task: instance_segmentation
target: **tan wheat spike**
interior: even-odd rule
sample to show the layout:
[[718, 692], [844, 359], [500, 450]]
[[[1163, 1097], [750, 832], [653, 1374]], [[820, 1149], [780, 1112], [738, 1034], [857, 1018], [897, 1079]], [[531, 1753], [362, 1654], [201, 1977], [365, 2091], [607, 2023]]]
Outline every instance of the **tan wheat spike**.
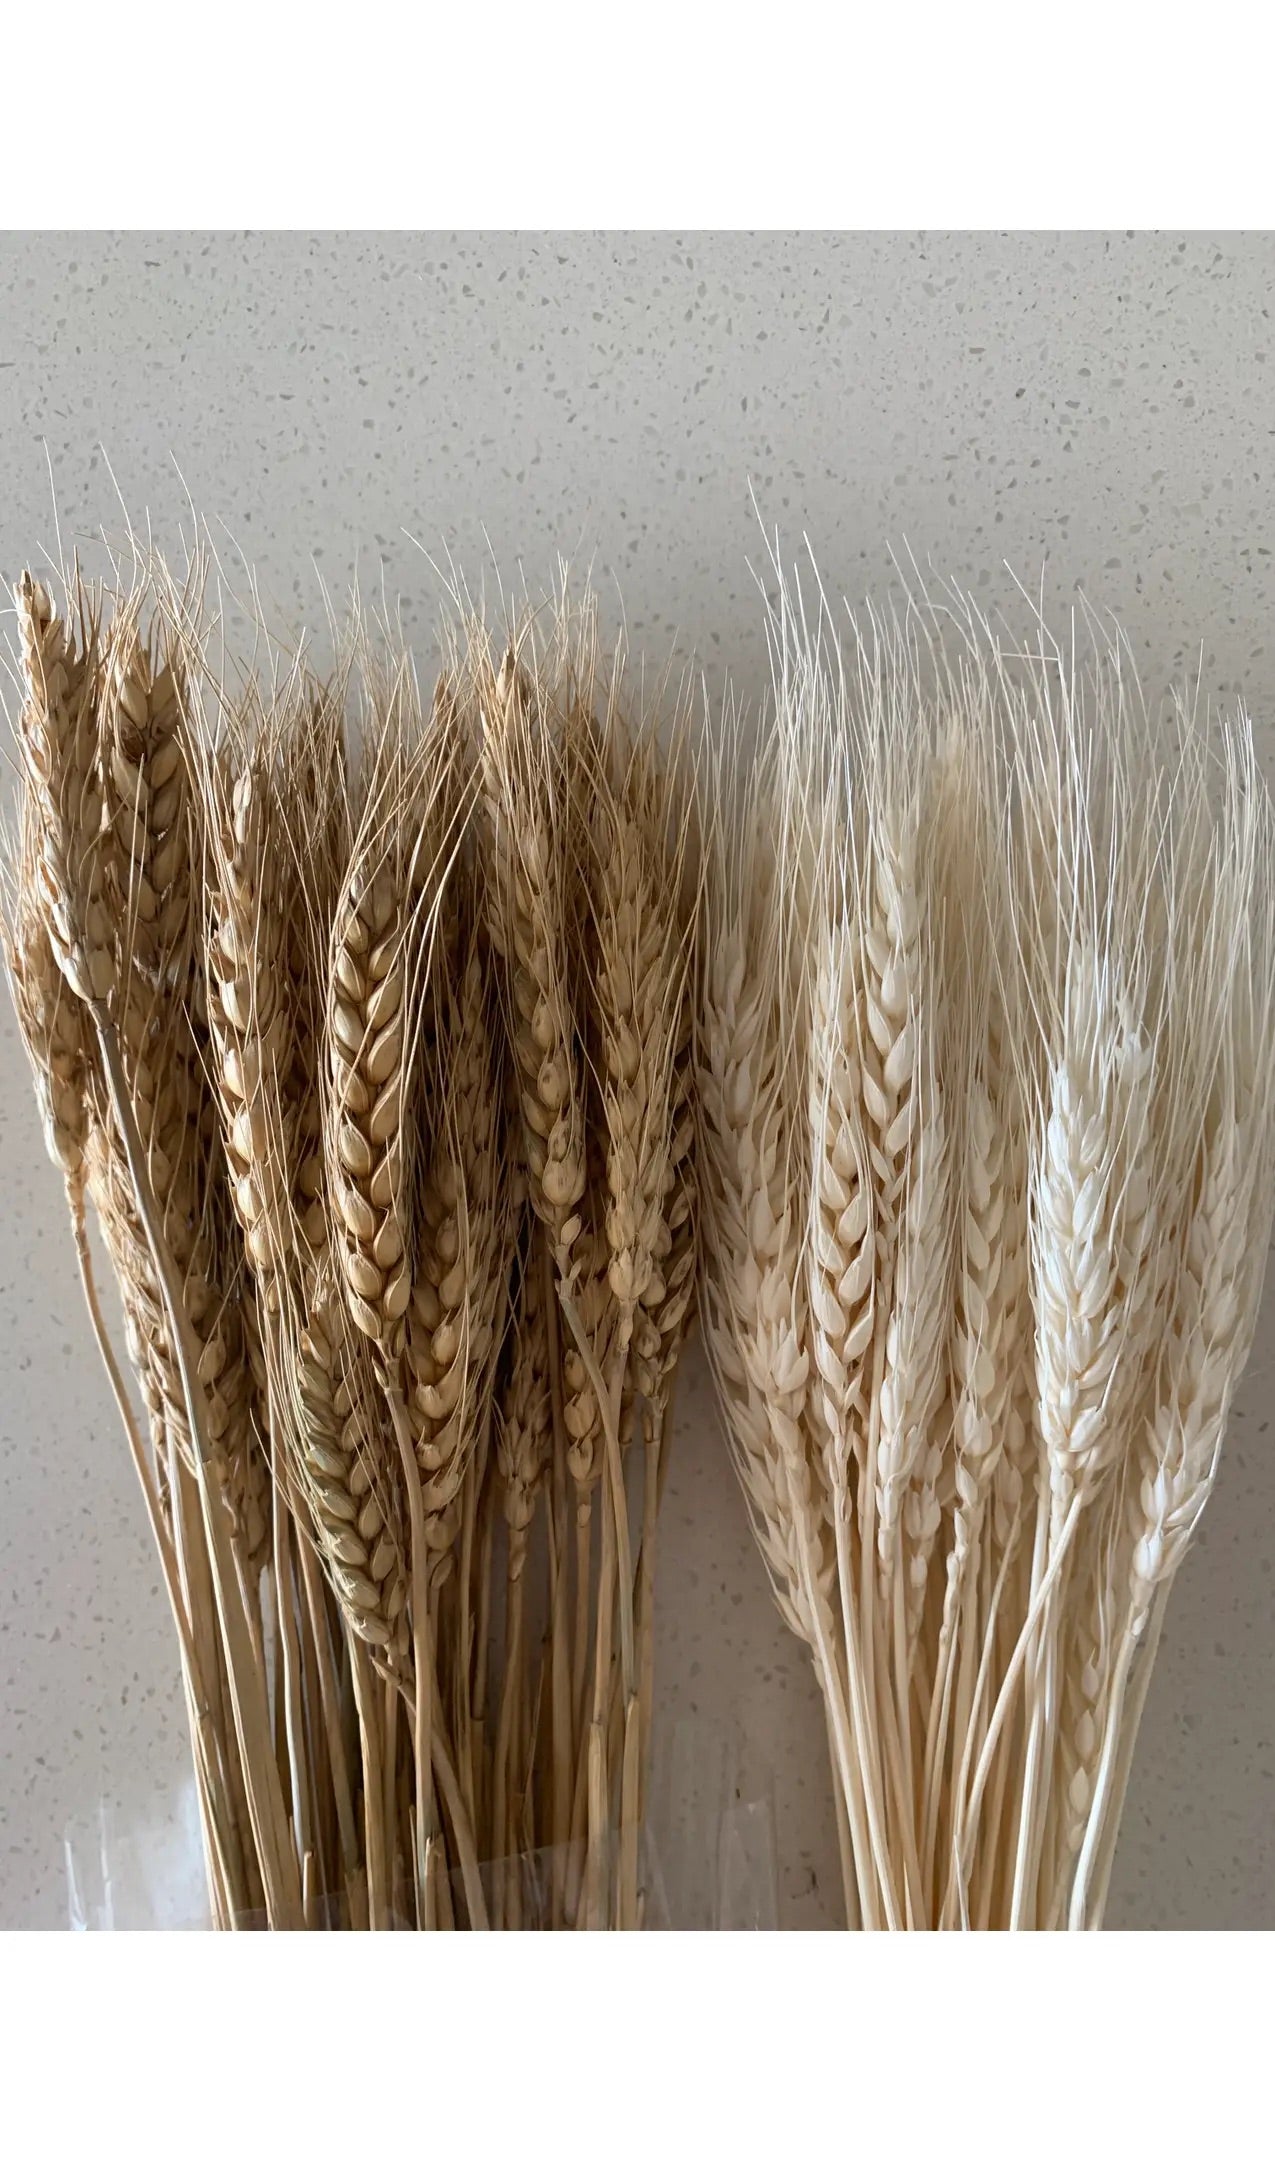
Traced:
[[695, 1313], [695, 1296], [699, 1243], [699, 1210], [696, 1172], [692, 1050], [693, 1027], [688, 989], [674, 1050], [669, 1138], [660, 1233], [656, 1248], [657, 1271], [649, 1293], [643, 1298], [635, 1332], [633, 1365], [635, 1385], [661, 1419], [667, 1414], [675, 1370]]
[[121, 913], [121, 935], [128, 966], [149, 978], [183, 982], [193, 960], [195, 924], [192, 918], [192, 844], [188, 733], [185, 725], [179, 655], [161, 627], [154, 633], [160, 649], [153, 653], [144, 642], [133, 609], [114, 617], [104, 655], [100, 752], [105, 833], [104, 882], [107, 900]]
[[694, 1318], [699, 1235], [699, 1213], [695, 1153], [694, 1029], [700, 917], [703, 905], [703, 862], [698, 805], [699, 775], [693, 744], [693, 708], [680, 696], [673, 706], [667, 739], [656, 752], [650, 743], [638, 763], [636, 815], [641, 826], [654, 880], [673, 898], [674, 927], [669, 937], [669, 968], [674, 1007], [667, 1112], [667, 1145], [653, 1278], [636, 1317], [633, 1366], [635, 1383], [662, 1422], [682, 1345]]
[[547, 1332], [545, 1328], [543, 1272], [535, 1262], [533, 1240], [520, 1257], [512, 1360], [497, 1423], [496, 1461], [503, 1482], [504, 1510], [510, 1537], [509, 1574], [513, 1581], [522, 1576], [536, 1503], [548, 1463], [550, 1412]]
[[251, 1267], [267, 1289], [272, 1272], [288, 1264], [291, 1245], [290, 1177], [291, 1135], [284, 1118], [283, 1075], [290, 1065], [292, 1052], [284, 921], [280, 907], [279, 864], [270, 844], [277, 838], [269, 812], [269, 773], [261, 746], [252, 746], [235, 770], [226, 751], [209, 762], [206, 786], [211, 809], [208, 866], [209, 917], [207, 937], [208, 1001], [232, 1194]]
[[86, 1080], [93, 1044], [85, 1029], [81, 1008], [58, 966], [46, 919], [23, 899], [22, 881], [30, 872], [17, 871], [14, 894], [5, 911], [5, 959], [19, 1027], [33, 1076], [48, 1153], [74, 1190], [83, 1185], [87, 1133]]
[[618, 681], [608, 695], [598, 759], [607, 785], [593, 787], [593, 902], [597, 945], [596, 1004], [600, 1041], [600, 1076], [607, 1145], [609, 1283], [619, 1311], [621, 1342], [629, 1348], [637, 1314], [657, 1312], [666, 1291], [659, 1264], [670, 1237], [663, 1210], [675, 1176], [671, 1161], [677, 1055], [686, 1040], [683, 1018], [693, 925], [679, 918], [682, 866], [661, 847], [658, 767], [646, 732], [621, 720]]
[[491, 935], [507, 969], [513, 1055], [519, 1076], [521, 1120], [530, 1200], [549, 1234], [555, 1267], [561, 1278], [570, 1278], [585, 1181], [583, 1090], [568, 986], [570, 973], [564, 835], [566, 815], [560, 755], [536, 685], [528, 681], [511, 646], [496, 668], [477, 662], [476, 692], [481, 728], [481, 772], [490, 850]]
[[568, 1440], [567, 1463], [575, 1490], [580, 1522], [586, 1524], [592, 1495], [603, 1472], [603, 1411], [589, 1366], [605, 1372], [610, 1359], [617, 1321], [608, 1286], [609, 1249], [604, 1226], [605, 1207], [594, 1195], [603, 1191], [605, 1175], [601, 1160], [595, 1157], [596, 1170], [582, 1204], [582, 1226], [574, 1241], [572, 1300], [576, 1319], [592, 1354], [588, 1363], [574, 1335], [568, 1336], [562, 1347], [563, 1421]]
[[437, 705], [424, 725], [411, 673], [401, 665], [382, 680], [369, 668], [369, 728], [363, 801], [332, 925], [327, 976], [325, 1155], [329, 1191], [336, 1211], [342, 1273], [354, 1323], [393, 1360], [401, 1353], [415, 1261], [412, 1210], [415, 1189], [417, 1136], [433, 1082], [426, 1049], [432, 1025], [431, 976], [436, 963], [445, 969], [449, 925], [449, 872], [459, 840], [457, 770], [460, 743], [447, 706]]
[[288, 1291], [283, 1291], [281, 1326], [270, 1335], [271, 1378], [276, 1397], [286, 1413], [283, 1435], [296, 1483], [310, 1510], [312, 1532], [348, 1626], [398, 1670], [410, 1663], [406, 1545], [396, 1484], [385, 1476], [384, 1444], [377, 1436], [379, 1401], [375, 1375], [363, 1338], [350, 1329], [339, 1287], [329, 1273], [318, 1275], [303, 1323]]
[[406, 1373], [429, 1541], [436, 1567], [450, 1550], [459, 1528], [460, 1496], [482, 1425], [482, 1391], [490, 1370], [494, 1344], [503, 1328], [505, 1287], [500, 1281], [507, 1168], [502, 1119], [504, 1088], [490, 1025], [491, 993], [480, 928], [474, 924], [457, 994], [454, 1024], [442, 1043], [448, 1072], [442, 1088], [442, 1108], [420, 1206], [420, 1249], [405, 1338]]
[[456, 740], [445, 718], [421, 734], [419, 702], [410, 668], [400, 663], [385, 678], [368, 668], [370, 740], [366, 791], [332, 925], [327, 981], [324, 1152], [338, 1269], [349, 1315], [356, 1329], [375, 1346], [408, 1508], [414, 1683], [412, 1731], [417, 1797], [411, 1840], [417, 1910], [426, 1927], [439, 1919], [438, 1840], [433, 1774], [444, 1780], [455, 1835], [463, 1847], [467, 1897], [475, 1926], [484, 1907], [469, 1825], [436, 1709], [436, 1648], [430, 1611], [425, 1511], [404, 1384], [403, 1354], [416, 1260], [416, 1226], [412, 1218], [421, 1101], [420, 1034], [455, 838], [451, 826]]
[[327, 1009], [327, 1109], [325, 1143], [328, 1185], [336, 1209], [342, 1274], [351, 1316], [362, 1333], [397, 1356], [411, 1290], [405, 1215], [410, 1137], [403, 1128], [403, 1097], [411, 992], [410, 902], [407, 889], [410, 838], [388, 804], [382, 826], [379, 793], [355, 843], [333, 926]]
[[96, 621], [86, 612], [82, 641], [78, 645], [54, 610], [48, 592], [27, 573], [16, 590], [26, 696], [20, 731], [37, 845], [36, 888], [55, 955], [75, 994], [85, 999], [107, 997], [115, 981], [113, 941], [101, 876], [102, 793], [98, 725], [100, 666]]
[[293, 1147], [293, 1197], [300, 1235], [299, 1250], [317, 1265], [329, 1241], [324, 1192], [320, 1056], [328, 947], [338, 893], [348, 862], [352, 836], [344, 731], [345, 670], [340, 667], [328, 683], [309, 686], [301, 721], [283, 738], [275, 780], [273, 833], [283, 852], [282, 901], [286, 917], [288, 979], [291, 996], [291, 1061], [282, 1082]]

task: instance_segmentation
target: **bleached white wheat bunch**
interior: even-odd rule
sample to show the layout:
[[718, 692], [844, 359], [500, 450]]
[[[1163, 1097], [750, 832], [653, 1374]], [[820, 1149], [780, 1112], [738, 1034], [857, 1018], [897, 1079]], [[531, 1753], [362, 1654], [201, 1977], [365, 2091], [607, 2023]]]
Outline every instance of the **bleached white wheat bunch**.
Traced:
[[699, 1064], [706, 1340], [741, 1481], [783, 1612], [809, 1647], [827, 1708], [850, 1917], [869, 1927], [1099, 1925], [1125, 1782], [1165, 1597], [1212, 1488], [1227, 1410], [1253, 1334], [1271, 1216], [1275, 982], [1270, 811], [1246, 723], [1178, 706], [1166, 724], [1143, 703], [1125, 648], [1086, 618], [1064, 648], [1036, 616], [1028, 639], [1010, 642], [953, 593], [844, 626], [782, 584], [769, 618], [775, 693], [754, 751], [729, 786], [739, 729], [723, 731], [703, 973]]

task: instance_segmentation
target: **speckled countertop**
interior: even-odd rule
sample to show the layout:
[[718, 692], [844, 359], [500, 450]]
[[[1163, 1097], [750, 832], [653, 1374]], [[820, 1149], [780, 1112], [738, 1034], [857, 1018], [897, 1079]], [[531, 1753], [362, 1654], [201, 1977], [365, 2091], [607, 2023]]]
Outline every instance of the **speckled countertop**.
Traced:
[[[758, 515], [794, 555], [808, 533], [828, 583], [857, 595], [889, 588], [889, 549], [909, 546], [990, 606], [1013, 597], [1005, 565], [1064, 607], [1079, 589], [1120, 616], [1151, 689], [1198, 662], [1206, 692], [1247, 699], [1275, 763], [1275, 571], [1268, 506], [1275, 483], [1275, 238], [1226, 236], [818, 235], [6, 235], [0, 236], [0, 574], [7, 581], [54, 538], [49, 458], [64, 537], [123, 527], [119, 497], [168, 544], [189, 522], [186, 491], [218, 529], [227, 568], [242, 549], [283, 611], [313, 617], [320, 578], [339, 595], [353, 576], [402, 599], [405, 627], [426, 641], [444, 550], [477, 582], [543, 585], [561, 553], [586, 562], [645, 651], [698, 650], [715, 695], [728, 667], [746, 698], [760, 693], [766, 660], [752, 567], [765, 558]], [[66, 1926], [69, 1846], [84, 1911], [140, 1924], [197, 1919], [199, 1871], [184, 1774], [185, 1730], [162, 1595], [128, 1465], [83, 1316], [57, 1177], [45, 1160], [7, 998], [0, 1005], [0, 1925]], [[1174, 1598], [1129, 1804], [1108, 1923], [1119, 1927], [1275, 1926], [1274, 1281], [1215, 1500]], [[725, 1777], [774, 1822], [780, 1915], [788, 1925], [832, 1924], [840, 1900], [820, 1709], [811, 1675], [771, 1609], [698, 1365], [683, 1390], [661, 1556], [659, 1660], [671, 1797]]]

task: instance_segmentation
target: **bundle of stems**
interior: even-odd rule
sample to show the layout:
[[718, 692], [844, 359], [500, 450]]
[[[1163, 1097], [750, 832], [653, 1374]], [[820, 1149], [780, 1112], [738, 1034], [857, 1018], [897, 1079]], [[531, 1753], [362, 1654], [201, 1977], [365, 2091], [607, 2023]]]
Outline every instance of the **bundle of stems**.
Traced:
[[[560, 597], [498, 639], [473, 611], [456, 611], [437, 688], [425, 699], [399, 635], [356, 612], [328, 677], [263, 636], [251, 671], [232, 665], [205, 563], [175, 578], [154, 558], [109, 594], [69, 578], [61, 610], [30, 575], [20, 584], [22, 791], [10, 863], [5, 956], [49, 1147], [64, 1176], [85, 1296], [135, 1464], [177, 1632], [214, 1923], [226, 1927], [632, 1927], [642, 1923], [642, 1825], [652, 1696], [655, 1535], [676, 1363], [693, 1312], [696, 1260], [690, 1005], [698, 861], [683, 727], [661, 733], [661, 702], [600, 651], [593, 603]], [[116, 1279], [135, 1388], [129, 1387], [97, 1294], [87, 1222], [90, 1199]]]
[[1127, 652], [1095, 625], [1063, 649], [1035, 615], [1032, 639], [1009, 648], [959, 595], [838, 628], [784, 585], [770, 614], [774, 707], [749, 755], [734, 724], [721, 729], [707, 856], [702, 1002], [696, 1050], [703, 1208], [705, 1337], [738, 1473], [782, 1613], [810, 1650], [826, 1709], [849, 1924], [870, 1928], [1100, 1927], [1133, 1749], [1170, 1590], [1211, 1491], [1230, 1402], [1253, 1337], [1275, 1197], [1275, 920], [1271, 811], [1245, 718], [1211, 719], [1184, 703], [1153, 719], [1140, 698]]

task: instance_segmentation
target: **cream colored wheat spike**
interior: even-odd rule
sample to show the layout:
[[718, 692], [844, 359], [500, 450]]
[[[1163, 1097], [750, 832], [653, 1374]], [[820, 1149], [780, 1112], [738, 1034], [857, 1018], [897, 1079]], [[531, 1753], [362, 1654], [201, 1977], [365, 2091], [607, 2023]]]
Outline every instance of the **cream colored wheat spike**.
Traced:
[[1036, 1925], [1052, 1930], [1061, 1925], [1075, 1858], [1081, 1846], [1098, 1774], [1116, 1645], [1121, 1577], [1120, 1494], [1110, 1487], [1086, 1517], [1071, 1558], [1069, 1591], [1059, 1625], [1056, 1686], [1058, 1694], [1057, 1742], [1050, 1770], [1048, 1811], [1041, 1838], [1041, 1877], [1038, 1891]]
[[950, 1163], [944, 1094], [928, 1049], [919, 1055], [914, 1085], [918, 1112], [913, 1166], [908, 1181], [894, 1283], [893, 1309], [886, 1334], [876, 1466], [877, 1553], [888, 1581], [896, 1565], [905, 1566], [909, 1641], [919, 1624], [929, 1556], [937, 1535], [940, 1517], [937, 1493], [942, 1440], [934, 1425], [939, 1414], [949, 1310], [951, 1254]]
[[856, 1602], [872, 1571], [858, 1538], [876, 1381], [871, 1368], [879, 1297], [877, 1199], [864, 1093], [865, 1002], [862, 928], [866, 821], [859, 752], [842, 655], [822, 646], [824, 618], [813, 633], [799, 611], [780, 620], [779, 708], [788, 716], [788, 754], [798, 771], [810, 775], [811, 907], [806, 957], [811, 1037], [804, 1083], [811, 1149], [805, 1258], [812, 1371], [807, 1441], [829, 1527], [840, 1603], [835, 1666], [843, 1659], [854, 1730], [854, 1764], [847, 1762], [843, 1717], [834, 1692], [825, 1680], [834, 1766], [854, 1860], [846, 1887], [849, 1924], [897, 1926], [901, 1917], [892, 1878], [903, 1857], [892, 1858], [883, 1819], [883, 1761], [895, 1743], [874, 1715], [866, 1686], [865, 1642], [874, 1630], [875, 1614]]
[[570, 854], [564, 842], [569, 809], [560, 743], [536, 678], [528, 678], [511, 646], [495, 672], [481, 657], [477, 664], [483, 791], [491, 854], [491, 932], [494, 945], [504, 957], [530, 1202], [547, 1233], [556, 1273], [564, 1283], [574, 1278], [574, 1244], [581, 1228], [586, 1164], [582, 1074], [570, 1000]]
[[864, 855], [863, 791], [859, 785], [858, 737], [850, 718], [843, 655], [826, 640], [826, 610], [811, 629], [799, 589], [791, 593], [781, 581], [779, 602], [769, 621], [772, 666], [788, 767], [808, 775], [810, 930], [806, 958], [809, 1029], [805, 1112], [811, 1147], [805, 1251], [812, 1369], [810, 1403], [813, 1445], [823, 1455], [829, 1507], [836, 1527], [843, 1595], [851, 1577], [845, 1531], [857, 1510], [867, 1450], [868, 1366], [875, 1318], [876, 1252], [875, 1203], [864, 1109], [861, 1041], [865, 1018], [859, 929]]
[[1060, 697], [1067, 813], [1060, 838], [1064, 853], [1055, 890], [1072, 913], [1052, 1017], [1042, 1129], [1032, 1162], [1031, 1278], [1035, 1316], [1038, 1413], [1051, 1490], [1051, 1542], [1056, 1541], [1073, 1506], [1087, 1504], [1116, 1463], [1126, 1437], [1121, 1414], [1130, 1401], [1146, 1348], [1142, 1337], [1155, 1197], [1148, 1159], [1154, 1074], [1142, 956], [1145, 896], [1123, 884], [1119, 848], [1107, 863], [1094, 859], [1094, 839], [1102, 833], [1108, 775], [1080, 742], [1084, 716], [1065, 682]]
[[886, 1585], [901, 1568], [904, 1502], [910, 1480], [922, 1463], [940, 1384], [947, 1287], [949, 1155], [942, 1098], [932, 1046], [931, 931], [922, 858], [929, 773], [929, 728], [918, 685], [915, 656], [899, 626], [888, 629], [871, 620], [866, 631], [855, 625], [851, 669], [842, 702], [852, 741], [863, 807], [857, 870], [852, 892], [860, 985], [859, 1063], [876, 1248], [871, 1419], [861, 1492], [864, 1545], [874, 1543]]
[[[1202, 1010], [1216, 965], [1218, 982], [1229, 972], [1215, 945], [1222, 924], [1215, 906], [1217, 859], [1203, 734], [1184, 714], [1176, 731], [1152, 727], [1108, 662], [1104, 692], [1118, 718], [1123, 749], [1114, 772], [1125, 859], [1147, 902], [1143, 943], [1148, 979], [1148, 1031], [1156, 1042], [1156, 1072], [1144, 1151], [1152, 1188], [1140, 1250], [1124, 1237], [1121, 1249], [1122, 1272], [1139, 1271], [1142, 1283], [1131, 1286], [1130, 1336], [1142, 1335], [1146, 1352], [1122, 1389], [1127, 1436], [1110, 1493], [1081, 1526], [1075, 1561], [1077, 1588], [1069, 1600], [1061, 1656], [1064, 1680], [1059, 1737], [1062, 1789], [1056, 1803], [1060, 1852], [1064, 1858], [1080, 1850], [1108, 1711], [1107, 1693], [1116, 1678], [1131, 1560], [1147, 1525], [1141, 1511], [1184, 1250], [1190, 1239], [1198, 1171], [1197, 1148], [1219, 1042], [1226, 1035], [1217, 1013]], [[1047, 1924], [1057, 1926], [1066, 1894], [1065, 1878], [1056, 1885]]]
[[1017, 883], [1027, 974], [1039, 1038], [1023, 1042], [1022, 1087], [1035, 1104], [1031, 1167], [1030, 1274], [1042, 1477], [1032, 1564], [1032, 1625], [1026, 1632], [1028, 1723], [1011, 1925], [1038, 1925], [1049, 1889], [1040, 1880], [1057, 1720], [1060, 1626], [1077, 1537], [1124, 1460], [1148, 1367], [1147, 1319], [1155, 1290], [1159, 1195], [1155, 1144], [1160, 1012], [1145, 944], [1155, 913], [1148, 873], [1155, 865], [1147, 839], [1160, 813], [1151, 788], [1133, 779], [1133, 756], [1141, 741], [1118, 689], [1102, 679], [1089, 699], [1073, 663], [1056, 649], [1044, 652], [1017, 744], [1027, 800], [1045, 783], [1056, 790], [1057, 856], [1032, 885]]
[[1051, 1048], [1062, 1026], [1058, 987], [1064, 972], [1077, 902], [1074, 880], [1078, 813], [1074, 775], [1069, 771], [1049, 695], [1049, 670], [1043, 660], [1029, 670], [1027, 680], [1013, 673], [989, 632], [986, 640], [988, 676], [999, 693], [1015, 812], [1007, 821], [1005, 903], [1008, 920], [1000, 982], [1012, 981], [1015, 992], [1008, 1011], [1003, 998], [993, 1003], [991, 1020], [1000, 1020], [998, 1063], [1016, 1113], [1010, 1129], [1015, 1143], [1014, 1180], [1023, 1197], [1015, 1222], [1019, 1284], [1017, 1382], [1006, 1403], [1003, 1441], [992, 1477], [992, 1538], [998, 1560], [1025, 1533], [1028, 1560], [1033, 1504], [1049, 1472], [1041, 1441], [1035, 1367], [1036, 1322], [1028, 1234], [1033, 1192], [1031, 1168], [1048, 1115]]
[[[884, 1580], [890, 1583], [903, 1558], [904, 1502], [914, 1475], [925, 1472], [930, 1426], [941, 1387], [950, 1263], [950, 1153], [935, 1036], [934, 933], [924, 855], [930, 836], [931, 743], [912, 653], [901, 630], [874, 626], [857, 641], [862, 784], [867, 800], [860, 926], [863, 978], [861, 1069], [869, 1159], [872, 1168], [880, 1293], [876, 1313], [878, 1390], [875, 1444], [864, 1492]], [[932, 1498], [923, 1489], [914, 1512], [932, 1537]]]
[[1213, 1484], [1230, 1402], [1250, 1350], [1260, 1302], [1272, 1213], [1272, 1090], [1275, 1085], [1275, 896], [1271, 871], [1271, 807], [1257, 768], [1248, 723], [1240, 721], [1225, 737], [1224, 795], [1217, 835], [1210, 934], [1194, 982], [1183, 986], [1183, 1001], [1194, 991], [1194, 1027], [1213, 1066], [1194, 1168], [1194, 1212], [1190, 1218], [1160, 1370], [1160, 1393], [1146, 1445], [1138, 1461], [1140, 1521], [1133, 1557], [1132, 1626], [1143, 1631], [1154, 1594], [1180, 1566]]
[[844, 862], [838, 855], [838, 823], [848, 812], [839, 795], [820, 847], [820, 876], [811, 951], [811, 1042], [808, 1093], [813, 1162], [807, 1260], [812, 1354], [816, 1375], [812, 1400], [830, 1462], [829, 1476], [835, 1504], [855, 1515], [866, 1457], [868, 1361], [873, 1337], [876, 1280], [874, 1202], [864, 1117], [859, 1047], [860, 1013], [858, 956]]
[[[1001, 1401], [990, 1399], [1008, 1374], [1000, 1339], [1004, 1212], [1005, 1102], [992, 1067], [990, 1011], [996, 923], [987, 888], [996, 883], [995, 828], [989, 714], [974, 717], [949, 707], [936, 747], [925, 855], [933, 945], [926, 974], [926, 1091], [930, 1107], [917, 1152], [920, 1176], [934, 1159], [940, 1166], [933, 1208], [918, 1210], [934, 1265], [930, 1295], [941, 1336], [929, 1368], [929, 1408], [903, 1502], [908, 1640], [915, 1656], [946, 1504], [953, 1517], [952, 1544], [965, 1531], [963, 1558], [968, 1554], [970, 1523], [959, 1505], [961, 1484], [984, 1494], [993, 1472]], [[978, 1443], [992, 1459], [970, 1474]], [[904, 1256], [910, 1259], [911, 1230], [905, 1232]], [[926, 1360], [918, 1368], [924, 1400]], [[974, 1415], [958, 1430], [961, 1409]], [[952, 1372], [953, 1339], [960, 1363]]]
[[1094, 1538], [1085, 1570], [1078, 1574], [1073, 1604], [1074, 1628], [1063, 1663], [1064, 1710], [1060, 1733], [1060, 1808], [1064, 1863], [1079, 1850], [1091, 1798], [1101, 1745], [1106, 1691], [1112, 1652], [1111, 1619], [1110, 1544]]
[[1021, 1025], [1021, 992], [1009, 939], [1007, 872], [1000, 831], [1004, 815], [990, 715], [991, 685], [977, 673], [955, 688], [959, 786], [938, 836], [947, 909], [943, 954], [954, 1023], [952, 1098], [960, 1105], [955, 1151], [954, 1294], [950, 1381], [953, 1407], [953, 1504], [943, 1635], [955, 1626], [1008, 1429], [1015, 1415], [1026, 1277], [1025, 1128], [1010, 1044]]
[[[926, 1874], [942, 1912], [941, 1884], [950, 1855], [947, 1834], [960, 1808], [952, 1787], [964, 1754], [987, 1621], [984, 1591], [1000, 1568], [991, 1503], [1005, 1442], [1027, 1389], [1021, 1378], [1026, 1260], [1025, 1136], [1009, 1046], [1019, 1002], [1009, 939], [1003, 835], [1004, 809], [993, 686], [976, 660], [965, 654], [944, 675], [932, 862], [937, 900], [941, 997], [936, 1019], [951, 1111], [952, 1298], [944, 1401], [904, 1511], [909, 1537], [909, 1634], [929, 1714], [925, 1740], [923, 1836]], [[942, 1588], [932, 1666], [920, 1662], [922, 1608], [932, 1581]], [[931, 1510], [928, 1523], [914, 1520], [922, 1502]], [[943, 1514], [935, 1547], [933, 1513]]]
[[[1150, 1417], [1130, 1450], [1126, 1476], [1132, 1546], [1120, 1602], [1126, 1617], [1113, 1664], [1095, 1789], [1071, 1892], [1069, 1925], [1100, 1926], [1115, 1836], [1167, 1592], [1212, 1485], [1230, 1397], [1251, 1341], [1261, 1289], [1272, 1210], [1271, 1023], [1273, 988], [1270, 804], [1256, 767], [1248, 724], [1242, 719], [1221, 738], [1220, 776], [1201, 752], [1207, 736], [1192, 718], [1179, 733], [1187, 785], [1175, 793], [1202, 800], [1205, 786], [1220, 794], [1211, 859], [1200, 878], [1178, 881], [1174, 864], [1173, 913], [1187, 916], [1199, 940], [1174, 938], [1173, 1028], [1197, 1050], [1201, 1093], [1182, 1090], [1174, 1126], [1189, 1142], [1174, 1168], [1179, 1184], [1189, 1183], [1195, 1207], [1177, 1241], [1178, 1273], [1169, 1299]], [[1142, 1634], [1149, 1638], [1137, 1681], [1130, 1685], [1131, 1660]], [[1191, 918], [1197, 891], [1207, 896], [1201, 913]]]

